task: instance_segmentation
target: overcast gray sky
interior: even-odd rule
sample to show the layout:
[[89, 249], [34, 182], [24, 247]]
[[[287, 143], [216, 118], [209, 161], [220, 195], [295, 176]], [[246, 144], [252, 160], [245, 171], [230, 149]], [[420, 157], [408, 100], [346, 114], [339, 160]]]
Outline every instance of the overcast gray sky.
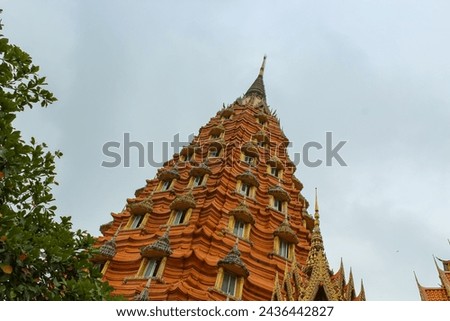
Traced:
[[[431, 255], [449, 259], [450, 215], [450, 125], [450, 2], [446, 1], [196, 1], [44, 1], [2, 0], [4, 34], [33, 57], [59, 101], [48, 109], [34, 109], [21, 114], [16, 124], [26, 137], [33, 136], [65, 154], [57, 164], [60, 185], [55, 192], [60, 215], [71, 215], [75, 226], [99, 236], [98, 226], [111, 220], [110, 212], [119, 212], [136, 189], [145, 185], [145, 178], [154, 178], [156, 167], [138, 168], [137, 155], [132, 154], [131, 167], [103, 168], [101, 162], [111, 160], [102, 154], [102, 145], [109, 141], [123, 142], [123, 133], [130, 133], [130, 140], [155, 143], [154, 158], [161, 161], [162, 143], [172, 140], [178, 132], [183, 140], [203, 126], [225, 103], [229, 104], [246, 91], [257, 75], [263, 54], [268, 54], [265, 76], [268, 103], [276, 110], [286, 135], [292, 141], [291, 156], [310, 140], [325, 144], [326, 131], [332, 131], [334, 141], [348, 141], [339, 153], [348, 165], [310, 168], [300, 164], [295, 175], [305, 184], [304, 194], [312, 202], [314, 189], [318, 186], [321, 211], [321, 226], [330, 266], [337, 271], [342, 256], [347, 274], [352, 267], [357, 286], [363, 278], [368, 300], [420, 300], [412, 271], [417, 273], [422, 286], [437, 286], [440, 281]], [[324, 158], [323, 151], [317, 151], [310, 156]]]

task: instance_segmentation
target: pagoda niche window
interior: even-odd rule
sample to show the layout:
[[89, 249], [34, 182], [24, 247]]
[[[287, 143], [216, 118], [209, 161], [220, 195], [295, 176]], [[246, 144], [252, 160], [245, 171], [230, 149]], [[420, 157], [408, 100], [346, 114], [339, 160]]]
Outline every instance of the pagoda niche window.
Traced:
[[279, 159], [275, 156], [273, 157], [267, 161], [267, 173], [279, 179], [282, 179], [283, 177], [284, 172], [283, 168], [284, 168], [283, 164], [280, 159]]
[[203, 163], [198, 166], [191, 168], [190, 173], [190, 180], [188, 184], [188, 188], [196, 187], [201, 186], [205, 186], [207, 180], [209, 176], [212, 172], [206, 164]]
[[144, 279], [155, 278], [160, 279], [162, 276], [167, 258], [168, 257], [153, 257], [149, 258], [143, 258], [138, 272], [136, 277], [139, 278], [146, 278]]
[[184, 161], [191, 161], [194, 153], [186, 153], [184, 156]]
[[232, 118], [233, 113], [233, 109], [231, 108], [228, 108], [224, 109], [221, 113], [221, 119], [224, 120], [228, 120]]
[[279, 199], [272, 196], [271, 197], [272, 204], [271, 204], [273, 209], [277, 210], [277, 211], [285, 213], [287, 210], [287, 202], [284, 201]]
[[248, 164], [252, 166], [254, 166], [256, 162], [256, 161], [255, 157], [251, 156], [252, 155], [247, 155], [243, 154], [242, 157], [243, 161]]
[[279, 212], [283, 213], [287, 213], [288, 206], [288, 202], [285, 200], [281, 198], [271, 195], [270, 196], [270, 204], [273, 209]]
[[238, 218], [231, 214], [228, 225], [228, 230], [234, 235], [242, 239], [248, 240], [250, 232], [251, 224], [242, 219]]
[[240, 220], [235, 220], [234, 224], [233, 233], [235, 235], [239, 237], [243, 237], [244, 235], [245, 226], [245, 222], [244, 222]]
[[210, 139], [218, 139], [222, 138], [225, 131], [225, 129], [223, 125], [221, 124], [212, 128], [209, 134], [210, 135]]
[[242, 295], [244, 280], [244, 276], [239, 276], [232, 272], [227, 270], [220, 267], [216, 280], [215, 288], [220, 292], [228, 296], [237, 299], [241, 299]]
[[268, 144], [264, 141], [257, 141], [257, 146], [260, 147], [265, 148], [267, 145]]
[[199, 147], [198, 146], [196, 143], [192, 143], [188, 146], [183, 147], [183, 148], [180, 153], [181, 159], [179, 160], [186, 162], [188, 162], [194, 159], [195, 154], [198, 150]]
[[143, 273], [144, 278], [146, 278], [155, 277], [157, 273], [159, 265], [160, 265], [160, 260], [152, 259], [151, 260], [147, 260]]
[[247, 142], [242, 146], [240, 159], [244, 162], [251, 166], [255, 166], [259, 155], [258, 150], [254, 142]]
[[171, 213], [168, 220], [167, 225], [172, 226], [183, 225], [187, 225], [191, 217], [193, 208], [195, 208], [196, 204], [195, 200], [191, 192], [187, 193], [189, 194], [180, 195], [175, 198], [170, 205]]
[[274, 253], [283, 258], [288, 260], [292, 260], [294, 256], [295, 246], [299, 241], [298, 237], [295, 231], [291, 227], [289, 221], [287, 213], [283, 221], [274, 232]]
[[287, 259], [289, 258], [289, 252], [290, 244], [285, 241], [281, 239], [279, 242], [279, 252], [278, 254], [283, 257]]
[[215, 288], [221, 293], [222, 293], [228, 297], [231, 297], [235, 299], [241, 299], [243, 290], [244, 279], [249, 276], [249, 272], [245, 264], [240, 257], [241, 254], [238, 248], [238, 243], [236, 243], [231, 250], [224, 258], [219, 260], [217, 264], [218, 266], [218, 272], [216, 280]]
[[208, 157], [219, 157], [221, 149], [221, 148], [216, 146], [212, 146], [209, 150]]
[[247, 169], [245, 172], [237, 176], [237, 181], [236, 192], [246, 197], [248, 197], [254, 199], [256, 193], [256, 189], [259, 185], [259, 183], [256, 177], [250, 170], [251, 169]]
[[208, 176], [208, 174], [198, 174], [194, 176], [191, 176], [188, 186], [189, 188], [191, 187], [195, 187], [204, 186], [206, 183]]
[[280, 238], [277, 235], [275, 238], [274, 251], [276, 254], [285, 259], [290, 260], [292, 259], [293, 255], [294, 248], [294, 244], [287, 241], [287, 240]]
[[170, 189], [172, 185], [173, 180], [165, 180], [160, 182], [160, 186], [159, 190], [162, 191], [166, 191]]
[[195, 176], [193, 179], [193, 186], [196, 187], [202, 185], [204, 178], [203, 174], [202, 176]]
[[181, 225], [187, 223], [190, 217], [191, 213], [191, 209], [178, 209], [172, 211], [171, 216], [169, 219], [168, 225]]
[[237, 276], [232, 274], [228, 272], [224, 272], [222, 285], [221, 288], [222, 292], [226, 293], [228, 295], [234, 296], [237, 284]]
[[245, 197], [254, 198], [255, 190], [254, 192], [254, 187], [249, 184], [245, 182], [239, 181], [238, 184], [238, 192]]
[[127, 225], [127, 228], [130, 229], [136, 229], [140, 228], [145, 224], [143, 224], [146, 217], [146, 215], [132, 215]]
[[283, 209], [283, 202], [275, 198], [274, 197], [273, 206], [276, 210], [277, 210], [281, 212]]
[[281, 170], [280, 170], [276, 167], [270, 167], [270, 173], [271, 175], [276, 177], [279, 178], [280, 178], [280, 176]]

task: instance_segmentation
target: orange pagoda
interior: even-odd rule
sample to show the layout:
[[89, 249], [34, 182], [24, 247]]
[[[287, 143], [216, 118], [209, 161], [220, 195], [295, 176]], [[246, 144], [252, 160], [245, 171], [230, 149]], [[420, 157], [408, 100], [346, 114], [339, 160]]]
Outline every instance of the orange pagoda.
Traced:
[[434, 260], [438, 273], [441, 283], [440, 287], [425, 287], [421, 286], [416, 275], [415, 276], [416, 282], [419, 289], [420, 297], [422, 301], [450, 301], [450, 260], [444, 260], [437, 258], [443, 264], [441, 269], [434, 258]]
[[265, 62], [265, 56], [259, 74], [246, 93], [231, 104], [222, 108], [199, 131], [192, 141], [158, 170], [155, 178], [146, 180], [146, 185], [135, 192], [135, 197], [127, 199], [124, 209], [119, 213], [112, 213], [112, 221], [99, 227], [102, 235], [97, 242], [98, 252], [94, 260], [111, 286], [115, 289], [114, 293], [131, 300], [365, 300], [364, 288], [356, 295], [351, 271], [347, 283], [342, 263], [336, 274], [330, 270], [324, 248], [319, 221], [319, 211], [316, 194], [314, 215], [308, 213], [308, 202], [301, 193], [303, 185], [294, 175], [296, 167], [287, 154], [288, 139], [281, 129], [279, 120], [267, 105], [263, 77]]

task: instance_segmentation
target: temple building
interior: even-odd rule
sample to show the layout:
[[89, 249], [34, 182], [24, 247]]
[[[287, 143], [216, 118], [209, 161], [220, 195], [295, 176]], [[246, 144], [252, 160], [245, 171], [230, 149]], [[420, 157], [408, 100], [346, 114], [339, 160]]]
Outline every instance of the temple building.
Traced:
[[416, 275], [415, 276], [416, 282], [419, 290], [421, 301], [450, 301], [450, 260], [437, 259], [442, 263], [442, 269], [434, 258], [434, 260], [438, 274], [441, 283], [439, 287], [425, 287], [420, 284]]
[[93, 259], [116, 294], [130, 300], [366, 300], [362, 281], [360, 293], [356, 294], [352, 271], [347, 282], [342, 262], [335, 274], [329, 267], [320, 228], [320, 217], [316, 191], [314, 213], [308, 213], [309, 203], [302, 194], [303, 184], [294, 175], [296, 167], [287, 154], [288, 139], [282, 131], [279, 120], [267, 104], [263, 78], [265, 63], [265, 56], [258, 76], [246, 93], [227, 106], [223, 106], [199, 131], [192, 141], [158, 170], [155, 178], [147, 180], [145, 186], [137, 190], [132, 198], [127, 199], [123, 210], [119, 213], [112, 213], [112, 221], [99, 227], [103, 235], [97, 239], [98, 254]]

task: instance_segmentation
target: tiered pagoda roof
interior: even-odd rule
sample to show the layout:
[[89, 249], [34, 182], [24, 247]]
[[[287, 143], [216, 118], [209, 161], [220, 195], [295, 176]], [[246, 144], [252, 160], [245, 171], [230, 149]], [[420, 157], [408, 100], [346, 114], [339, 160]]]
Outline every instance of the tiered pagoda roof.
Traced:
[[294, 175], [296, 168], [287, 153], [288, 140], [281, 129], [279, 120], [267, 105], [263, 79], [266, 57], [256, 79], [244, 95], [223, 108], [202, 127], [192, 142], [159, 169], [155, 178], [146, 180], [146, 185], [136, 191], [134, 198], [129, 198], [121, 213], [112, 213], [113, 221], [103, 225], [97, 243], [101, 253], [97, 258], [105, 280], [115, 289], [115, 293], [131, 300], [365, 300], [363, 286], [359, 295], [355, 295], [352, 272], [346, 284], [343, 265], [336, 274], [329, 269], [321, 235], [317, 199], [315, 215], [308, 214], [309, 203], [302, 194], [303, 184]]

